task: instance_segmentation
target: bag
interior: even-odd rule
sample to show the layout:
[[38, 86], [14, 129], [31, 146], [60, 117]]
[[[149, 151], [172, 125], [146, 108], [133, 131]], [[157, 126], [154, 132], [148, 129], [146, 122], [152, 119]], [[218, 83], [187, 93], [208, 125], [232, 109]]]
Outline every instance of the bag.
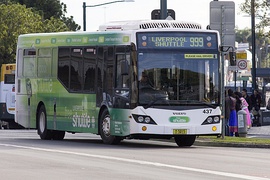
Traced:
[[254, 116], [258, 115], [258, 111], [256, 109], [252, 109], [252, 112], [251, 112], [253, 116]]

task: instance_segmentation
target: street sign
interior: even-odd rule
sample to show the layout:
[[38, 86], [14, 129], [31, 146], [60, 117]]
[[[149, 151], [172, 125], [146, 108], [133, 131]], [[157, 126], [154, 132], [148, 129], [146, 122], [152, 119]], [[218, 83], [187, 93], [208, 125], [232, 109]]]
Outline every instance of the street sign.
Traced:
[[231, 71], [237, 71], [238, 70], [238, 66], [228, 66], [228, 70]]
[[236, 55], [236, 59], [243, 59], [247, 60], [247, 53], [245, 52], [237, 52]]
[[235, 3], [232, 1], [211, 1], [210, 4], [210, 29], [217, 30], [218, 30], [221, 36], [221, 44], [224, 45], [228, 45], [234, 47], [235, 47]]
[[247, 68], [247, 60], [241, 59], [242, 60], [237, 60], [237, 65], [239, 70], [246, 70]]

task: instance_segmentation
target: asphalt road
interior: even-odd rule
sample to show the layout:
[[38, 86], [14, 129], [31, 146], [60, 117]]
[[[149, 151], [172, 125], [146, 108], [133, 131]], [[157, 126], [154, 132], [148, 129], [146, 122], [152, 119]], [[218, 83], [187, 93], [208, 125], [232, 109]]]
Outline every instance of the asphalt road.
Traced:
[[103, 144], [99, 136], [87, 134], [67, 134], [66, 138], [62, 141], [44, 140], [40, 140], [35, 130], [0, 130], [0, 144], [1, 164], [0, 173], [1, 179], [37, 179], [41, 180], [54, 179], [74, 179], [78, 180], [83, 179], [113, 179], [149, 180], [180, 179], [199, 180], [203, 179], [212, 180], [242, 179], [257, 180], [263, 180], [270, 179], [270, 171], [269, 173], [270, 162], [269, 149], [249, 148], [216, 147], [204, 146], [193, 146], [189, 148], [180, 148], [174, 143], [169, 142], [133, 140], [125, 140], [119, 145], [115, 146]]

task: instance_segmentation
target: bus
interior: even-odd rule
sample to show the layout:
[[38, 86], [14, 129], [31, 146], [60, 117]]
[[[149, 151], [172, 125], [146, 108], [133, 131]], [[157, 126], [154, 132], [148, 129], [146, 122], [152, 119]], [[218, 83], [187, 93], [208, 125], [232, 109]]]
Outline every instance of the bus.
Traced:
[[[169, 20], [151, 20], [147, 21], [136, 21], [112, 22], [100, 26], [98, 32], [68, 32], [29, 34], [20, 35], [18, 39], [16, 63], [17, 67], [16, 80], [16, 122], [26, 128], [35, 128], [41, 139], [63, 140], [66, 132], [75, 133], [91, 133], [99, 135], [105, 144], [117, 144], [126, 139], [173, 139], [178, 146], [192, 146], [197, 136], [202, 135], [221, 135], [220, 62], [221, 51], [218, 31], [202, 29], [201, 24]], [[148, 76], [149, 86], [144, 87], [139, 84], [142, 76]]]
[[15, 76], [16, 64], [2, 64], [1, 69], [1, 73], [0, 92], [0, 126], [4, 128], [9, 128], [10, 126], [12, 127], [16, 124], [14, 123], [15, 105]]

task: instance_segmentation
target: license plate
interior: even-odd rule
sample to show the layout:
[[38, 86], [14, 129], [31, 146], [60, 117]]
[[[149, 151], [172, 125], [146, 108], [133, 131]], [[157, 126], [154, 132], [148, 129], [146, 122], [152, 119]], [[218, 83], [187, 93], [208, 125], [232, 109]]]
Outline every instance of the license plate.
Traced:
[[187, 134], [187, 129], [173, 129], [173, 134]]

